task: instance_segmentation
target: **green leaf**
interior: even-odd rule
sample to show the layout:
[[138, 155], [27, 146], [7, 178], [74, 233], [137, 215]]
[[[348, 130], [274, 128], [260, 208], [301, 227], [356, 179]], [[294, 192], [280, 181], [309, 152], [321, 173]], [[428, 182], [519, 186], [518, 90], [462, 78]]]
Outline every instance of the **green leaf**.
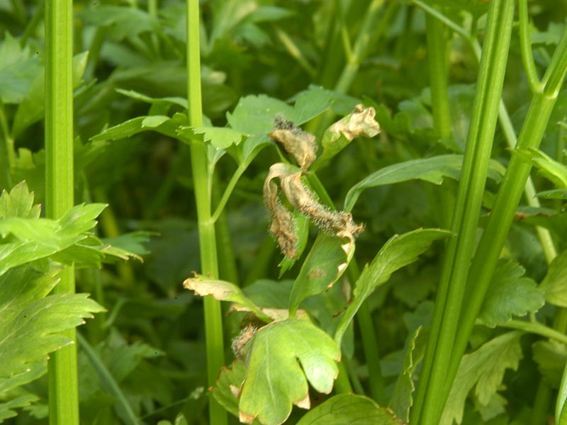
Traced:
[[501, 386], [506, 369], [516, 369], [522, 357], [522, 352], [520, 344], [521, 332], [509, 332], [491, 340], [472, 353], [463, 356], [457, 375], [452, 387], [440, 425], [451, 425], [454, 421], [459, 425], [462, 421], [466, 398], [471, 390], [475, 388], [475, 395], [481, 405], [488, 405]]
[[420, 255], [427, 251], [434, 241], [451, 236], [450, 232], [439, 229], [419, 229], [400, 235], [396, 235], [389, 239], [380, 250], [371, 263], [366, 265], [355, 285], [353, 293], [353, 299], [342, 316], [335, 335], [335, 340], [339, 343], [356, 313], [365, 300], [371, 295], [374, 290], [388, 281], [394, 272], [416, 261]]
[[291, 413], [293, 404], [303, 408], [309, 408], [310, 404], [308, 382], [319, 392], [330, 393], [338, 373], [337, 363], [340, 359], [340, 350], [333, 340], [324, 332], [308, 321], [292, 319], [274, 322], [260, 329], [253, 338], [247, 360], [247, 369], [239, 404], [239, 415], [241, 422], [251, 423], [256, 419], [263, 425], [278, 425], [284, 423]]
[[144, 231], [137, 231], [133, 232], [125, 233], [115, 237], [109, 238], [103, 238], [99, 240], [105, 245], [110, 246], [114, 249], [118, 249], [141, 257], [142, 256], [150, 254], [150, 252], [147, 248], [147, 246], [153, 233]]
[[198, 276], [186, 279], [183, 284], [186, 289], [190, 290], [203, 297], [209, 295], [220, 301], [224, 301], [231, 302], [253, 313], [259, 318], [267, 322], [271, 321], [270, 317], [263, 312], [256, 304], [246, 297], [240, 288], [232, 283], [220, 280], [216, 280], [208, 279], [202, 276]]
[[118, 41], [128, 37], [134, 37], [146, 32], [152, 32], [159, 31], [159, 22], [157, 18], [142, 10], [134, 7], [124, 6], [118, 6], [96, 5], [98, 6], [86, 9], [81, 15], [85, 23], [102, 27], [106, 27], [109, 36]]
[[40, 205], [34, 205], [34, 196], [33, 192], [30, 192], [24, 180], [11, 189], [9, 193], [4, 190], [0, 198], [0, 219], [4, 219], [12, 217], [31, 218], [39, 218], [40, 212]]
[[[463, 157], [463, 155], [449, 154], [423, 159], [412, 160], [387, 166], [371, 174], [353, 186], [346, 195], [345, 202], [345, 211], [351, 211], [362, 192], [367, 189], [384, 185], [399, 183], [411, 180], [420, 180], [439, 185], [442, 184], [445, 178], [450, 178], [454, 180], [459, 180]], [[503, 166], [496, 161], [491, 161], [489, 171], [489, 177], [497, 182], [499, 181], [505, 170]]]
[[248, 135], [266, 135], [274, 128], [274, 120], [278, 115], [298, 126], [307, 122], [324, 112], [330, 105], [335, 95], [331, 92], [320, 87], [315, 86], [311, 86], [305, 91], [301, 92], [294, 97], [295, 102], [294, 107], [280, 100], [263, 95], [247, 96], [241, 99], [233, 112], [227, 114], [227, 119], [231, 127]]
[[[30, 89], [20, 104], [15, 115], [12, 129], [13, 137], [17, 138], [26, 128], [39, 121], [43, 118], [44, 110], [44, 99], [45, 87], [44, 72], [38, 72], [31, 85]], [[73, 88], [77, 88], [81, 83], [87, 64], [88, 52], [84, 52], [78, 54], [73, 57], [72, 69], [73, 75]]]
[[238, 418], [239, 413], [238, 406], [239, 401], [238, 396], [243, 382], [245, 378], [246, 368], [244, 361], [240, 359], [236, 359], [229, 368], [223, 367], [220, 372], [219, 376], [212, 390], [212, 395], [218, 403], [222, 405], [225, 409]]
[[209, 142], [218, 149], [226, 149], [234, 145], [239, 145], [245, 135], [238, 131], [225, 127], [200, 127], [191, 129], [190, 127], [185, 127], [178, 130], [185, 133], [186, 137], [190, 137], [193, 133], [202, 135], [205, 142]]
[[353, 256], [355, 247], [354, 241], [337, 237], [323, 233], [319, 233], [311, 249], [302, 266], [298, 276], [295, 281], [292, 290], [290, 298], [290, 312], [293, 314], [299, 307], [302, 301], [311, 296], [321, 293], [333, 285], [343, 274]]
[[155, 104], [161, 104], [174, 105], [179, 106], [184, 109], [187, 109], [187, 99], [180, 97], [176, 97], [174, 96], [157, 98], [148, 96], [133, 90], [116, 89], [116, 93], [117, 92], [129, 98], [154, 105]]
[[550, 190], [539, 192], [537, 193], [537, 197], [544, 199], [550, 199], [567, 200], [567, 189], [553, 189], [555, 190]]
[[89, 237], [88, 233], [96, 224], [95, 219], [104, 208], [105, 204], [90, 204], [75, 206], [59, 220], [36, 218], [29, 218], [11, 217], [0, 221], [0, 236], [13, 235], [18, 241], [0, 244], [0, 276], [11, 268], [49, 256], [64, 250]]
[[4, 103], [20, 103], [29, 91], [32, 83], [36, 76], [41, 70], [39, 57], [31, 53], [28, 47], [21, 48], [20, 41], [6, 32], [4, 39], [0, 45], [0, 100]]
[[182, 122], [180, 118], [173, 117], [173, 118], [163, 115], [149, 115], [136, 117], [123, 122], [117, 125], [106, 129], [91, 138], [92, 141], [113, 140], [117, 140], [127, 138], [145, 131], [155, 131], [173, 138], [178, 138], [177, 129]]
[[21, 267], [9, 271], [0, 277], [0, 346], [0, 377], [8, 377], [25, 371], [29, 365], [46, 360], [49, 353], [71, 343], [62, 333], [83, 323], [85, 318], [92, 317], [92, 313], [104, 311], [102, 307], [92, 300], [88, 299], [86, 294], [66, 294], [46, 296], [58, 282], [57, 273], [42, 274], [28, 267]]
[[524, 276], [526, 270], [512, 259], [499, 260], [488, 291], [480, 314], [480, 318], [487, 326], [492, 327], [505, 323], [514, 316], [523, 316], [528, 313], [533, 313], [543, 306], [545, 302], [544, 295], [542, 289], [537, 286], [536, 282], [529, 278]]
[[27, 408], [40, 398], [26, 391], [23, 386], [37, 379], [46, 374], [47, 370], [46, 362], [42, 361], [33, 364], [29, 364], [24, 371], [12, 375], [8, 377], [0, 377], [0, 421], [17, 415], [16, 409]]
[[518, 151], [517, 154], [532, 161], [535, 166], [541, 174], [553, 183], [558, 189], [567, 189], [567, 166], [557, 161], [556, 161], [540, 150], [535, 149], [531, 149], [528, 151]]
[[389, 410], [380, 406], [368, 397], [352, 394], [340, 394], [331, 398], [304, 415], [297, 423], [297, 425], [343, 425], [347, 424], [366, 425], [403, 425], [403, 422], [398, 418]]
[[567, 307], [567, 252], [566, 250], [554, 259], [550, 265], [546, 276], [539, 287], [544, 291], [547, 302], [565, 308]]
[[567, 346], [554, 340], [547, 341], [537, 341], [532, 345], [533, 359], [538, 364], [538, 369], [545, 381], [553, 388], [559, 388], [560, 383], [564, 368], [567, 361]]
[[28, 407], [33, 403], [40, 399], [35, 395], [21, 390], [22, 394], [15, 395], [11, 397], [6, 401], [0, 402], [0, 423], [6, 419], [14, 417], [18, 414], [15, 409], [20, 409]]
[[389, 405], [393, 412], [405, 422], [409, 422], [409, 417], [410, 409], [413, 404], [413, 394], [415, 390], [414, 375], [416, 369], [424, 353], [424, 344], [420, 343], [422, 339], [421, 336], [422, 327], [418, 327], [407, 339], [404, 362], [401, 374], [398, 376]]

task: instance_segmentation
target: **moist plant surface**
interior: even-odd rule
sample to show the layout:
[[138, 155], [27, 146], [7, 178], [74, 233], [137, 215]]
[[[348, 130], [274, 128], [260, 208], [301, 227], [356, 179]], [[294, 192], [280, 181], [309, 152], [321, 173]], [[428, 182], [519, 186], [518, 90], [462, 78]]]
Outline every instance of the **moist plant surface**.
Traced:
[[302, 425], [567, 425], [567, 2], [545, 0], [101, 0], [0, 0], [0, 423], [16, 424]]

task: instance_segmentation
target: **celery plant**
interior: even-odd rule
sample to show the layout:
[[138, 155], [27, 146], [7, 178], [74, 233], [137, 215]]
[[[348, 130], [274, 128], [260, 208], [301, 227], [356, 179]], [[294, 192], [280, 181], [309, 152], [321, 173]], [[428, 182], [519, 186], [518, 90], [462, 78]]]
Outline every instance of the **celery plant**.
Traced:
[[[46, 153], [46, 213], [49, 218], [60, 218], [73, 206], [73, 101], [72, 58], [73, 0], [47, 0], [45, 9], [46, 39], [47, 54], [46, 59], [45, 137]], [[79, 424], [77, 362], [76, 345], [72, 344], [54, 353], [49, 364], [49, 400], [50, 424]], [[74, 268], [68, 265], [61, 273], [61, 281], [54, 290], [58, 293], [74, 293], [75, 289]], [[76, 342], [75, 329], [66, 332], [65, 336]]]
[[[193, 140], [191, 146], [191, 160], [196, 198], [202, 273], [211, 279], [218, 278], [218, 270], [217, 253], [214, 221], [211, 218], [212, 185], [213, 178], [208, 162], [207, 147], [201, 140]], [[187, 0], [187, 73], [188, 95], [188, 124], [193, 127], [200, 127], [203, 123], [201, 90], [200, 53], [199, 30], [200, 32], [199, 4], [198, 0]], [[224, 349], [222, 319], [220, 303], [211, 297], [204, 298], [208, 382], [214, 384], [221, 367], [224, 363]], [[227, 423], [226, 411], [212, 398], [209, 405], [210, 419], [211, 425], [221, 425]]]

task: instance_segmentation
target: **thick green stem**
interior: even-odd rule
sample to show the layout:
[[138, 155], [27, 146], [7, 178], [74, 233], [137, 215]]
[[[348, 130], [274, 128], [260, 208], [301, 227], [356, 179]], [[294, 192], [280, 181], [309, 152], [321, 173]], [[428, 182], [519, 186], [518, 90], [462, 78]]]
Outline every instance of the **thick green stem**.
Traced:
[[[468, 300], [468, 307], [462, 319], [462, 324], [466, 330], [471, 329], [481, 306], [500, 252], [505, 242], [531, 168], [531, 163], [522, 159], [519, 155], [513, 155], [497, 197], [491, 217], [481, 239], [471, 270], [469, 281], [476, 282]], [[543, 93], [539, 93], [534, 95], [519, 138], [517, 150], [537, 149], [541, 141], [557, 99], [558, 89], [567, 71], [567, 32], [554, 57], [563, 55], [563, 59], [559, 64], [560, 68], [548, 73], [548, 79], [555, 82], [554, 86], [547, 85]], [[460, 331], [460, 340], [468, 339], [467, 332]], [[562, 78], [558, 80], [557, 76], [561, 74]]]
[[[73, 96], [72, 73], [72, 51], [73, 7], [72, 0], [48, 0], [46, 4], [46, 58], [45, 137], [46, 159], [46, 215], [51, 218], [58, 218], [65, 214], [74, 204], [73, 154]], [[79, 423], [79, 410], [76, 343], [76, 333], [74, 329], [65, 332], [65, 336], [75, 343], [56, 351], [51, 357], [49, 363], [49, 419], [51, 425], [75, 425]], [[61, 273], [61, 280], [54, 290], [57, 294], [75, 293], [74, 267], [68, 266]]]
[[432, 330], [433, 334], [438, 334], [437, 345], [433, 339], [428, 345], [423, 371], [419, 381], [418, 395], [411, 422], [426, 425], [438, 425], [446, 399], [444, 389], [447, 385], [446, 367], [451, 361], [454, 343], [464, 295], [469, 266], [476, 244], [476, 234], [495, 129], [507, 60], [512, 26], [514, 7], [514, 0], [497, 0], [491, 2], [488, 17], [488, 29], [480, 66], [479, 77], [473, 113], [452, 225], [452, 229], [456, 237], [449, 242], [436, 303]]
[[[566, 362], [564, 369], [559, 389], [555, 409], [555, 416], [558, 421], [560, 417], [561, 418], [564, 407], [567, 403], [566, 404], [567, 396], [567, 364]], [[567, 414], [566, 417], [567, 420]]]
[[[462, 314], [459, 325], [460, 332], [455, 342], [454, 355], [451, 362], [448, 375], [450, 378], [455, 376], [462, 356], [465, 352], [470, 335], [486, 294], [502, 248], [504, 245], [525, 185], [531, 169], [531, 163], [522, 159], [520, 155], [513, 155], [498, 193], [490, 219], [484, 231], [470, 269], [468, 280], [471, 284], [467, 296], [467, 305]], [[518, 140], [517, 150], [537, 149], [542, 139], [552, 111], [555, 105], [560, 88], [567, 72], [567, 31], [555, 53], [545, 78], [546, 84], [542, 93], [536, 93], [533, 98]]]
[[10, 133], [7, 122], [4, 105], [0, 99], [0, 174], [0, 188], [10, 189], [12, 185], [11, 171], [15, 160], [14, 141]]
[[[448, 90], [448, 63], [447, 58], [448, 46], [443, 23], [431, 15], [426, 15], [428, 55], [429, 75], [431, 91], [431, 97], [434, 127], [441, 138], [450, 139], [452, 135], [452, 129], [449, 105]], [[440, 329], [440, 322], [442, 318], [442, 308], [437, 308], [435, 322], [429, 335], [429, 347], [430, 352], [437, 345]], [[453, 194], [446, 189], [441, 192], [441, 200], [445, 206], [444, 211], [450, 205], [454, 205], [455, 200]], [[416, 407], [416, 414], [423, 404], [426, 392], [422, 390], [417, 392]], [[445, 305], [447, 292], [439, 293], [437, 303], [441, 306]], [[430, 376], [432, 363], [428, 363], [423, 376]], [[451, 218], [446, 216], [444, 220], [447, 227], [451, 226]]]
[[[197, 209], [202, 274], [210, 278], [218, 278], [218, 268], [216, 242], [214, 222], [211, 218], [211, 191], [212, 177], [208, 164], [207, 147], [201, 140], [194, 140], [191, 145], [191, 160]], [[189, 125], [197, 127], [202, 125], [203, 118], [202, 109], [200, 58], [200, 44], [199, 39], [200, 31], [199, 0], [187, 0], [187, 72], [188, 94], [188, 117]], [[209, 386], [215, 382], [220, 369], [224, 363], [224, 345], [222, 319], [220, 302], [209, 296], [204, 298], [205, 322], [205, 330], [207, 357], [207, 371]], [[222, 425], [227, 424], [227, 415], [224, 409], [211, 397], [209, 401], [210, 425]]]

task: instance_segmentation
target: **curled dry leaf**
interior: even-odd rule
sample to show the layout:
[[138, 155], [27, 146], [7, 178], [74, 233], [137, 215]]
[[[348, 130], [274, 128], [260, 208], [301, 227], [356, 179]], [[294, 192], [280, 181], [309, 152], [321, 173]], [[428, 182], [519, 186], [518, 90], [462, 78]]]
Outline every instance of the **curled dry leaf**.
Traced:
[[311, 164], [315, 161], [317, 152], [317, 146], [315, 136], [297, 127], [290, 121], [277, 117], [275, 123], [274, 130], [269, 133], [270, 137], [277, 142], [282, 145], [286, 152], [293, 156], [298, 165], [304, 170], [307, 170]]
[[365, 106], [360, 104], [355, 107], [353, 112], [335, 123], [329, 128], [330, 132], [335, 134], [338, 136], [343, 135], [347, 140], [351, 141], [355, 138], [363, 136], [366, 137], [373, 137], [380, 133], [380, 127], [375, 118], [376, 113], [374, 107], [363, 107]]
[[310, 218], [318, 227], [327, 232], [352, 239], [363, 231], [363, 226], [354, 222], [351, 214], [343, 211], [333, 211], [321, 204], [313, 193], [305, 186], [301, 180], [301, 173], [295, 173], [281, 178], [281, 183], [282, 189], [290, 203], [302, 213]]
[[231, 348], [233, 352], [237, 358], [243, 358], [247, 351], [247, 346], [250, 341], [254, 336], [257, 330], [257, 327], [251, 324], [249, 324], [243, 328], [237, 336], [233, 339], [231, 344]]
[[[290, 317], [290, 313], [289, 309], [273, 308], [261, 308], [261, 311], [268, 317], [274, 321], [279, 321], [288, 319]], [[241, 305], [233, 304], [229, 311], [242, 312], [250, 312], [250, 309]], [[294, 317], [300, 319], [309, 320], [309, 315], [305, 310], [301, 309], [295, 313]]]
[[273, 164], [265, 181], [263, 190], [264, 194], [264, 202], [271, 216], [271, 220], [270, 231], [275, 238], [284, 256], [291, 259], [295, 259], [298, 254], [299, 237], [293, 213], [284, 206], [279, 199], [278, 186], [271, 180], [285, 175], [290, 172], [289, 167], [281, 163]]

